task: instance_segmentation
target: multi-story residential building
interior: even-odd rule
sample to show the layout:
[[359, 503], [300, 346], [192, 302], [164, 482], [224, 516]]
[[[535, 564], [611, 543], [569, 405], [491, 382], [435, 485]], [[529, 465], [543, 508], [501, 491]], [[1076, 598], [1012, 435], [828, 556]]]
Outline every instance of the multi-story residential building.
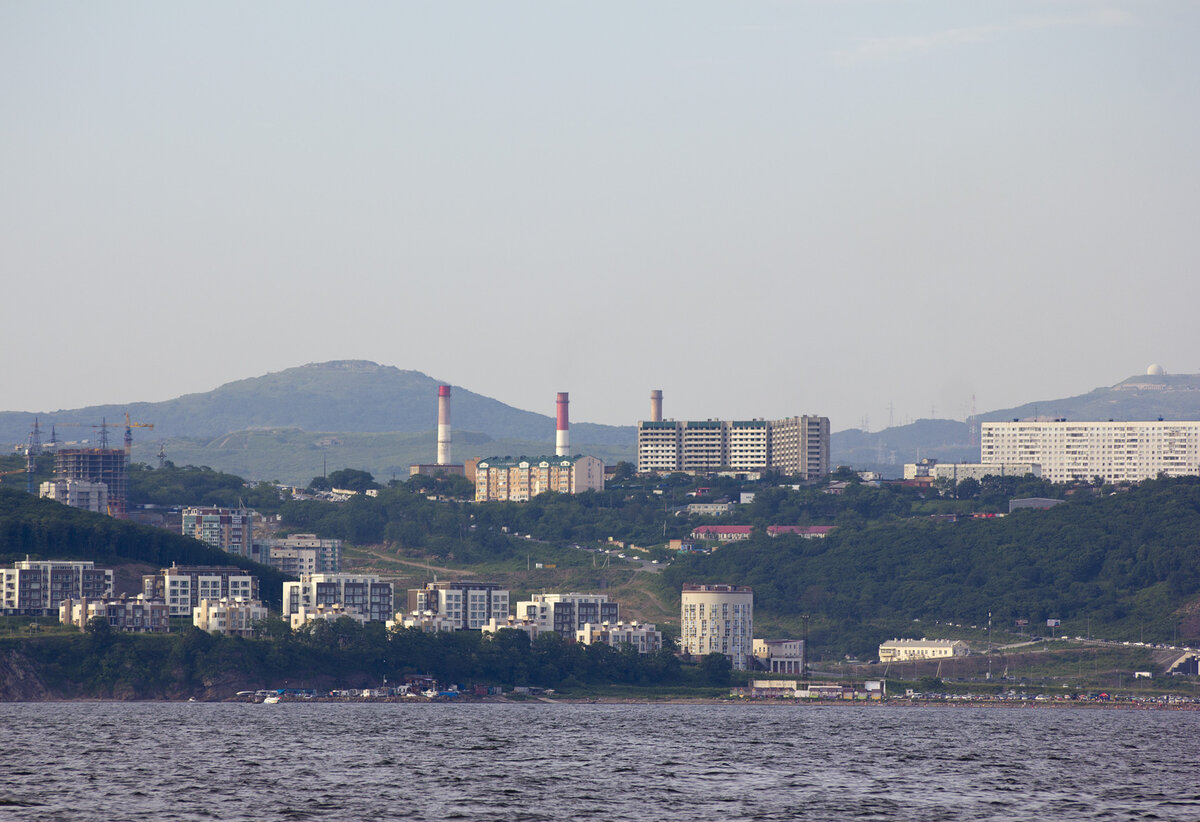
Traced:
[[293, 534], [287, 537], [269, 540], [268, 564], [286, 573], [298, 576], [303, 573], [339, 573], [343, 540], [318, 538], [315, 534]]
[[408, 590], [408, 612], [429, 612], [450, 617], [458, 630], [478, 630], [491, 619], [506, 620], [509, 615], [509, 591], [494, 583], [459, 581], [427, 583], [424, 588]]
[[40, 561], [27, 559], [13, 564], [12, 568], [0, 569], [0, 615], [15, 616], [36, 616], [59, 617], [61, 602], [66, 599], [99, 599], [113, 597], [113, 571], [109, 569], [95, 568], [93, 561], [65, 560]]
[[830, 434], [828, 417], [801, 416], [777, 420], [758, 419], [741, 421], [699, 420], [686, 421], [660, 420], [638, 422], [638, 473], [669, 473], [679, 471], [698, 473], [729, 471], [737, 472], [771, 470], [808, 479], [828, 475]]
[[347, 608], [339, 603], [328, 605], [321, 604], [311, 607], [301, 604], [297, 610], [288, 615], [293, 632], [309, 622], [319, 621], [334, 622], [343, 617], [350, 619], [361, 625], [365, 625], [367, 621], [365, 615], [356, 608]]
[[733, 668], [737, 670], [746, 670], [753, 648], [753, 593], [750, 587], [721, 584], [684, 584], [681, 596], [681, 650], [695, 656], [703, 656], [717, 651], [730, 658]]
[[604, 465], [601, 459], [591, 456], [543, 456], [541, 457], [512, 459], [495, 457], [479, 461], [475, 472], [476, 501], [526, 501], [544, 492], [576, 494], [591, 490], [600, 491], [604, 490]]
[[243, 508], [235, 509], [208, 507], [188, 507], [182, 511], [182, 533], [206, 543], [225, 552], [256, 559], [253, 543], [253, 512]]
[[224, 597], [219, 599], [203, 598], [193, 610], [193, 625], [198, 628], [207, 632], [247, 638], [253, 638], [255, 634], [255, 623], [268, 618], [268, 610], [260, 601]]
[[935, 459], [924, 459], [917, 463], [905, 464], [903, 475], [904, 480], [912, 480], [925, 477], [935, 480], [946, 479], [956, 484], [966, 479], [982, 480], [985, 476], [1011, 476], [1022, 477], [1029, 475], [1041, 478], [1041, 465], [1034, 463], [998, 463], [994, 464], [976, 463], [942, 463]]
[[1060, 419], [1051, 421], [985, 422], [981, 424], [981, 462], [986, 465], [1018, 463], [1040, 465], [1042, 478], [1057, 483], [1078, 480], [1091, 481], [1098, 476], [1109, 482], [1138, 482], [1164, 474], [1168, 476], [1200, 475], [1200, 421], [1139, 421], [1129, 422], [1069, 421]]
[[804, 663], [804, 640], [771, 640], [753, 639], [753, 646], [754, 661], [759, 669], [776, 673], [785, 673], [794, 674], [803, 673]]
[[410, 613], [408, 614], [398, 613], [386, 623], [387, 630], [415, 629], [427, 633], [435, 633], [447, 631], [455, 631], [458, 627], [458, 622], [449, 616], [428, 611]]
[[939, 639], [894, 639], [879, 645], [879, 661], [882, 663], [945, 658], [968, 655], [969, 651], [967, 644], [959, 640]]
[[516, 618], [536, 621], [543, 631], [553, 631], [566, 639], [574, 639], [577, 632], [586, 624], [617, 623], [619, 619], [619, 604], [602, 594], [572, 593], [563, 594], [532, 594], [530, 599], [516, 602]]
[[483, 634], [494, 634], [501, 630], [517, 630], [527, 634], [531, 641], [535, 639], [542, 633], [547, 632], [536, 620], [524, 619], [510, 616], [504, 619], [490, 618], [480, 629]]
[[69, 506], [104, 514], [108, 513], [108, 504], [107, 485], [102, 482], [94, 482], [86, 480], [56, 479], [39, 484], [39, 497], [52, 499]]
[[653, 623], [640, 623], [635, 621], [630, 623], [622, 622], [593, 624], [588, 622], [576, 632], [574, 638], [578, 643], [588, 645], [595, 643], [605, 644], [618, 649], [628, 645], [643, 654], [656, 652], [662, 649], [662, 635]]
[[106, 487], [106, 496], [109, 514], [122, 519], [126, 513], [128, 490], [127, 468], [128, 458], [123, 449], [88, 448], [84, 449], [60, 449], [55, 452], [55, 466], [54, 473], [56, 479], [103, 483]]
[[392, 583], [381, 581], [378, 576], [345, 573], [331, 574], [320, 573], [304, 575], [299, 581], [285, 582], [283, 586], [283, 617], [288, 620], [303, 607], [311, 611], [318, 606], [329, 606], [340, 605], [348, 611], [357, 610], [368, 622], [387, 622], [393, 615], [394, 588]]
[[148, 599], [166, 600], [171, 617], [193, 617], [194, 611], [202, 599], [219, 600], [223, 598], [250, 600], [258, 600], [260, 596], [258, 577], [234, 566], [173, 566], [156, 574], [143, 576], [143, 595]]
[[164, 633], [169, 630], [170, 622], [167, 604], [160, 600], [149, 600], [140, 594], [135, 597], [106, 598], [92, 599], [84, 598], [63, 600], [59, 607], [60, 622], [84, 629], [90, 619], [98, 617], [104, 619], [113, 630], [137, 633]]

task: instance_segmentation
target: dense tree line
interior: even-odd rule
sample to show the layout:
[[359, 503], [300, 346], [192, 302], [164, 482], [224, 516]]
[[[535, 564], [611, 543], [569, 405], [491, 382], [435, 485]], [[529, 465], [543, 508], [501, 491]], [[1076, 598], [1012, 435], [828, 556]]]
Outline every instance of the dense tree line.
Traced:
[[197, 540], [159, 528], [114, 519], [104, 515], [73, 508], [51, 500], [37, 498], [20, 491], [0, 488], [0, 562], [10, 563], [30, 556], [36, 559], [89, 559], [101, 566], [132, 562], [148, 563], [157, 567], [169, 567], [173, 562], [183, 565], [232, 565], [250, 570], [260, 578], [262, 597], [272, 606], [279, 608], [283, 581], [289, 578], [277, 571], [244, 558], [223, 552]]
[[388, 631], [379, 623], [362, 626], [345, 617], [333, 623], [318, 621], [293, 634], [282, 622], [268, 630], [268, 637], [254, 640], [214, 636], [193, 628], [175, 635], [138, 636], [112, 633], [103, 625], [90, 625], [87, 633], [0, 642], [0, 651], [15, 648], [31, 660], [45, 683], [62, 696], [115, 696], [127, 698], [175, 697], [201, 692], [208, 683], [225, 682], [230, 691], [263, 687], [299, 687], [324, 681], [328, 687], [361, 687], [401, 681], [404, 674], [428, 674], [447, 684], [532, 685], [562, 689], [614, 684], [641, 686], [704, 686], [728, 684], [728, 666], [712, 665], [684, 667], [670, 649], [648, 655], [600, 644], [586, 645], [565, 642], [555, 634], [545, 634], [531, 642], [524, 632], [504, 630], [490, 636], [472, 631], [429, 634], [414, 630]]
[[833, 531], [821, 540], [757, 535], [746, 543], [727, 546], [707, 556], [682, 557], [661, 574], [664, 590], [676, 590], [684, 582], [727, 582], [753, 586], [756, 607], [778, 614], [811, 614], [835, 628], [829, 636], [843, 642], [872, 621], [939, 620], [985, 624], [989, 610], [998, 624], [1011, 626], [1016, 618], [1027, 618], [1035, 625], [1049, 618], [1061, 619], [1080, 632], [1086, 619], [1134, 639], [1142, 628], [1170, 637], [1180, 606], [1200, 595], [1200, 477], [1153, 480], [1122, 492], [1041, 511], [1024, 510], [1007, 517], [943, 523], [917, 518]]
[[177, 466], [168, 461], [161, 468], [153, 468], [141, 463], [131, 465], [128, 472], [129, 492], [129, 504], [135, 505], [238, 507], [242, 505], [262, 513], [277, 513], [282, 503], [279, 491], [273, 484], [265, 482], [249, 486], [240, 476], [216, 471], [206, 466]]

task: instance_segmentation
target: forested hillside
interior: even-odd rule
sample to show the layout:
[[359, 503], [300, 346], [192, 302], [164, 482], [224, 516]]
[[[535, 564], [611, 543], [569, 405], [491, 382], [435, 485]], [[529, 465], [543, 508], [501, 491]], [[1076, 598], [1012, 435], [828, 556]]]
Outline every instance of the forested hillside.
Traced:
[[[777, 614], [810, 614], [850, 648], [852, 636], [875, 637], [874, 626], [916, 620], [985, 625], [990, 611], [996, 624], [1009, 629], [1019, 617], [1044, 626], [1046, 618], [1059, 618], [1068, 633], [1084, 633], [1089, 622], [1093, 630], [1117, 639], [1200, 637], [1196, 606], [1200, 591], [1200, 478], [1149, 481], [1129, 490], [1040, 511], [1021, 511], [1007, 517], [943, 523], [924, 518], [837, 529], [822, 541], [757, 535], [747, 543], [725, 547], [709, 556], [682, 557], [663, 573], [664, 585], [673, 590], [685, 582], [725, 582], [753, 586], [756, 609]], [[919, 636], [926, 628], [913, 624], [911, 633]]]
[[173, 562], [183, 565], [233, 565], [253, 571], [260, 579], [262, 598], [275, 608], [279, 608], [283, 581], [288, 578], [279, 572], [244, 558], [222, 552], [194, 539], [161, 529], [118, 520], [103, 515], [72, 508], [54, 501], [36, 498], [21, 491], [0, 488], [0, 562], [7, 564], [30, 557], [37, 559], [91, 559], [99, 566], [110, 566], [127, 562], [147, 563], [159, 567], [169, 567]]

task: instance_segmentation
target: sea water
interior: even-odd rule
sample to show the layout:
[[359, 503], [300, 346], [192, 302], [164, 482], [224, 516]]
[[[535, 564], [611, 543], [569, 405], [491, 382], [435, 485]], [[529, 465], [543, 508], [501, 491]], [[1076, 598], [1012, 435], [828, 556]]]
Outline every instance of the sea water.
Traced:
[[284, 702], [277, 705], [182, 703], [0, 703], [0, 820], [368, 820], [757, 820], [1047, 820], [1200, 819], [1200, 716], [1198, 712], [1029, 708], [682, 704], [349, 704]]

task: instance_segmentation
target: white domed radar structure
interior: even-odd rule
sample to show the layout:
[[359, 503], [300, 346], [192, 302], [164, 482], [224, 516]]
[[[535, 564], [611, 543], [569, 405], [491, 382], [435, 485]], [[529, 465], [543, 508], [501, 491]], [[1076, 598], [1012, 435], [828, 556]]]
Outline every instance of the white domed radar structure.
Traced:
[[1149, 366], [1146, 371], [1146, 376], [1161, 376], [1165, 375], [1165, 372], [1161, 365], [1156, 363]]

